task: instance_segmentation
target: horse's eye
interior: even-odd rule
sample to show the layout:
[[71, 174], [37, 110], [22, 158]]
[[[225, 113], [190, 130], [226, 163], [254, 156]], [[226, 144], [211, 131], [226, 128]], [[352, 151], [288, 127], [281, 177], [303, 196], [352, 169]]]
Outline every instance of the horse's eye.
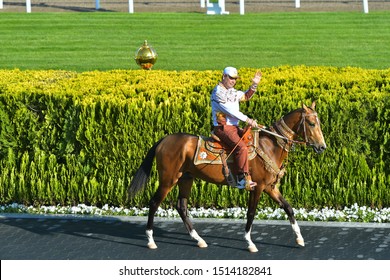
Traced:
[[315, 123], [313, 122], [309, 122], [309, 126], [314, 127], [315, 125]]

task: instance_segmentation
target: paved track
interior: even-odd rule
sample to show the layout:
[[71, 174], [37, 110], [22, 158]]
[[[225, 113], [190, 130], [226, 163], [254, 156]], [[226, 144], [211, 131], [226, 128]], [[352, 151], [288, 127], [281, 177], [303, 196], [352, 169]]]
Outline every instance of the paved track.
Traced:
[[208, 248], [202, 249], [198, 248], [195, 241], [191, 240], [180, 220], [156, 218], [155, 229], [155, 240], [159, 248], [155, 250], [151, 250], [146, 247], [145, 227], [146, 217], [94, 217], [54, 216], [18, 214], [0, 214], [0, 259], [5, 260], [149, 260], [157, 259], [174, 260], [254, 260], [258, 259], [269, 260], [326, 260], [330, 259], [341, 260], [390, 260], [390, 224], [307, 222], [300, 222], [301, 231], [306, 243], [303, 249], [295, 245], [295, 240], [291, 227], [287, 221], [255, 221], [252, 237], [259, 249], [259, 253], [249, 253], [246, 249], [246, 244], [243, 238], [245, 221], [205, 219], [194, 219], [194, 223], [198, 232], [205, 240], [209, 244]]

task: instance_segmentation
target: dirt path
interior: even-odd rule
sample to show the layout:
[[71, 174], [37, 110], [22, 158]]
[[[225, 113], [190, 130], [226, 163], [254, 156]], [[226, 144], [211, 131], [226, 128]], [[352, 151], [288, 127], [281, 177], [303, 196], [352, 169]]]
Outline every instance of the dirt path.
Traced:
[[[295, 8], [295, 0], [245, 0], [245, 13], [274, 12], [282, 12], [286, 11], [293, 12], [316, 11], [320, 12], [327, 11], [331, 12], [342, 11], [352, 11], [363, 12], [363, 7], [362, 0], [305, 0], [301, 0], [301, 8]], [[134, 12], [187, 12], [206, 13], [206, 8], [200, 8], [200, 0], [151, 0], [147, 1], [143, 0], [134, 0]], [[66, 1], [62, 0], [53, 0], [49, 1], [37, 0], [39, 1], [31, 0], [31, 8], [32, 12], [95, 12], [95, 1], [91, 0], [87, 1], [75, 0]], [[126, 0], [118, 1], [100, 0], [100, 7], [99, 11], [124, 12], [129, 12], [128, 1]], [[3, 1], [3, 8], [0, 12], [26, 12], [26, 0], [15, 0], [13, 1]], [[390, 10], [390, 0], [369, 1], [369, 11]], [[233, 14], [240, 12], [239, 0], [226, 0], [226, 10]]]

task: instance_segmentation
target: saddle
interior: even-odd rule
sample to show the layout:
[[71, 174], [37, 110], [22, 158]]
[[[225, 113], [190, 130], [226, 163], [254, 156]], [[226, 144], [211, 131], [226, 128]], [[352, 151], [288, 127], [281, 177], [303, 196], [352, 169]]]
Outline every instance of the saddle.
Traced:
[[[199, 136], [197, 148], [194, 160], [194, 165], [205, 164], [223, 164], [224, 158], [225, 157], [228, 163], [233, 162], [233, 157], [226, 157], [231, 154], [232, 150], [226, 146], [214, 135], [211, 137]], [[248, 148], [248, 160], [252, 160], [256, 155], [256, 147], [258, 143], [258, 133], [254, 133], [249, 127], [243, 137], [241, 141], [245, 142]]]
[[[222, 172], [229, 186], [235, 186], [236, 182], [233, 177], [228, 166], [233, 162], [233, 157], [230, 157], [232, 150], [227, 147], [214, 135], [211, 137], [199, 136], [198, 143], [194, 159], [194, 165], [205, 164], [211, 164], [222, 165]], [[281, 179], [285, 173], [285, 166], [278, 167], [261, 148], [258, 147], [259, 141], [259, 133], [255, 132], [248, 128], [241, 141], [245, 142], [248, 148], [248, 161], [253, 160], [258, 155], [263, 159], [266, 170], [274, 176], [275, 180], [272, 186], [273, 188], [279, 184]]]

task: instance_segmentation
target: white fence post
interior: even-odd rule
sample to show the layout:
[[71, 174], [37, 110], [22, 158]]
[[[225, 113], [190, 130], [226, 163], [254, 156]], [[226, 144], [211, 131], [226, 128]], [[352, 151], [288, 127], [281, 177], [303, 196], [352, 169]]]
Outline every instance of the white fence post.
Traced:
[[203, 0], [200, 0], [200, 6], [201, 8], [205, 8], [206, 6], [205, 2], [207, 1]]
[[229, 14], [229, 12], [225, 11], [225, 0], [218, 0], [218, 4], [221, 9], [221, 14]]
[[300, 8], [300, 0], [295, 0], [295, 8]]
[[240, 0], [239, 4], [240, 2], [240, 14], [243, 15], [245, 14], [245, 5], [244, 0]]
[[128, 3], [129, 1], [129, 13], [134, 13], [134, 4], [133, 0], [129, 0]]
[[31, 13], [31, 0], [26, 0], [26, 11], [27, 13]]
[[0, 9], [3, 9], [3, 0], [0, 0]]
[[363, 3], [364, 13], [369, 13], [368, 0], [363, 0]]

